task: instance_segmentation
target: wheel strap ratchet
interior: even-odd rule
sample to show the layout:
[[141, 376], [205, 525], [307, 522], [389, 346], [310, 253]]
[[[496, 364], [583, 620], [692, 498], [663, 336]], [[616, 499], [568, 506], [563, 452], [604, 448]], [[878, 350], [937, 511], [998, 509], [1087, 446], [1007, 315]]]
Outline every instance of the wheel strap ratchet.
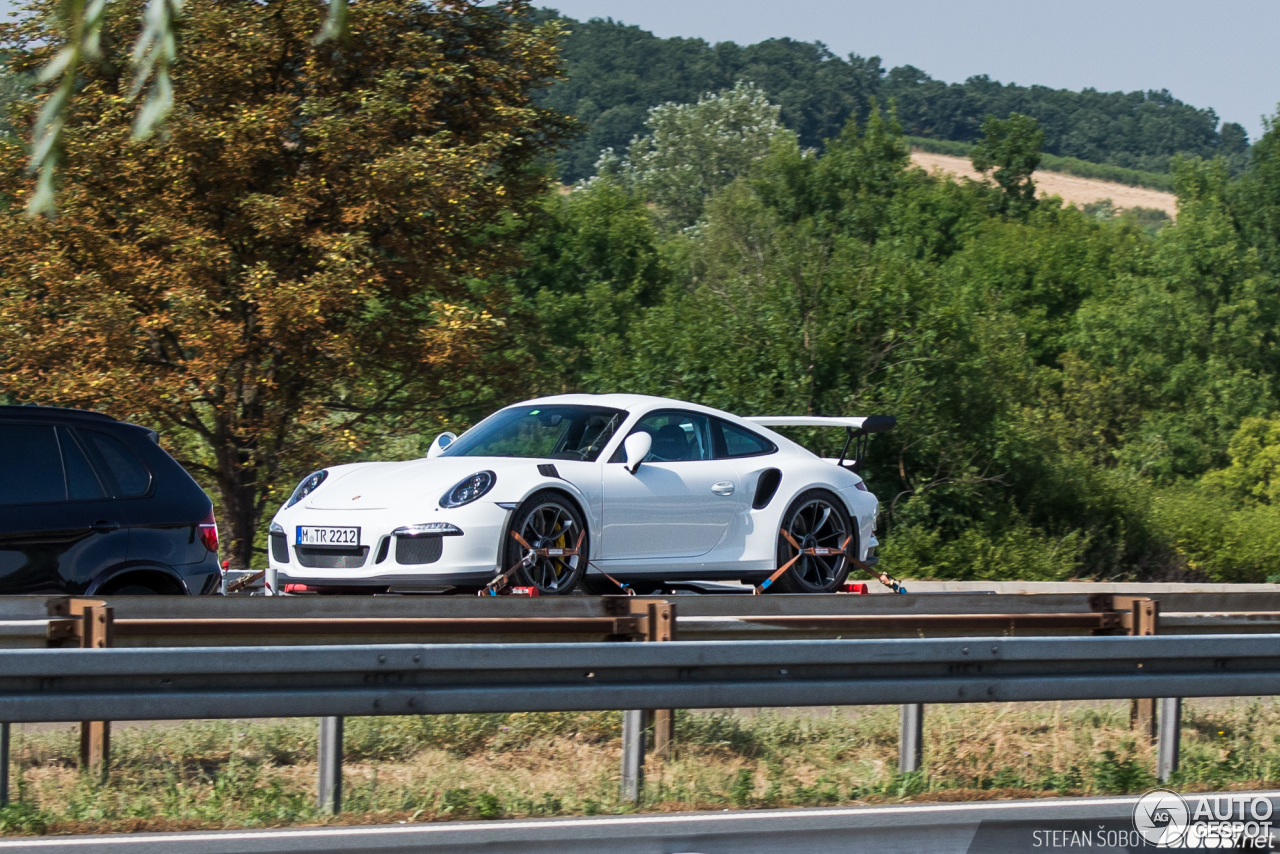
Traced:
[[580, 532], [576, 543], [573, 548], [548, 548], [534, 549], [517, 531], [510, 531], [510, 535], [526, 552], [522, 558], [508, 570], [495, 578], [483, 589], [477, 595], [482, 596], [497, 596], [501, 590], [505, 588], [511, 576], [518, 570], [532, 565], [536, 558], [541, 557], [567, 558], [579, 556], [585, 530]]
[[793, 558], [777, 570], [767, 579], [753, 589], [753, 595], [760, 595], [799, 560], [803, 556], [825, 557], [830, 556], [842, 556], [857, 563], [846, 551], [853, 537], [849, 535], [839, 548], [834, 549], [826, 547], [812, 547], [805, 550], [786, 529], [780, 529], [780, 533], [798, 552]]

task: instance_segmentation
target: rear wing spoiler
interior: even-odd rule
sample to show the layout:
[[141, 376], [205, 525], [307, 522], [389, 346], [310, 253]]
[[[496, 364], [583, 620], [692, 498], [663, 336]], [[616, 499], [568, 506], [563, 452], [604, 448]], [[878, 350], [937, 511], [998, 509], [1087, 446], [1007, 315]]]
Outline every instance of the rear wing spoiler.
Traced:
[[[842, 427], [846, 429], [846, 440], [837, 464], [858, 473], [865, 456], [868, 436], [873, 433], [887, 432], [896, 426], [896, 417], [880, 415], [855, 417], [797, 416], [746, 416], [744, 420], [764, 426], [825, 427]], [[847, 467], [845, 462], [852, 445], [854, 454]]]

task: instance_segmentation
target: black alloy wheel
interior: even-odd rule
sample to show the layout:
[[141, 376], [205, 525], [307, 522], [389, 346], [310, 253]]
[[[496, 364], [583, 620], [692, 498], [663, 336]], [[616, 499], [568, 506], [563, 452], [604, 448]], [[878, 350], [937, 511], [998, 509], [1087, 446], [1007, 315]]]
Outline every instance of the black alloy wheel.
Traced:
[[[857, 545], [857, 537], [853, 534], [848, 513], [840, 499], [826, 490], [809, 490], [796, 498], [783, 516], [782, 529], [787, 531], [802, 550], [822, 548], [838, 551], [847, 541], [851, 554]], [[843, 554], [827, 555], [801, 554], [792, 566], [768, 588], [766, 592], [797, 593], [825, 593], [837, 591], [844, 583], [852, 565]], [[779, 533], [777, 549], [777, 568], [797, 557], [797, 548]]]
[[[531, 496], [514, 512], [503, 551], [504, 559], [502, 572], [522, 561], [526, 563], [512, 575], [510, 582], [513, 586], [536, 587], [540, 595], [561, 595], [570, 593], [579, 582], [586, 567], [589, 545], [584, 519], [571, 501], [559, 493], [544, 491]], [[543, 549], [572, 551], [577, 545], [582, 534], [580, 553], [576, 555], [550, 555], [531, 553]], [[528, 546], [522, 545], [510, 532], [518, 533]]]

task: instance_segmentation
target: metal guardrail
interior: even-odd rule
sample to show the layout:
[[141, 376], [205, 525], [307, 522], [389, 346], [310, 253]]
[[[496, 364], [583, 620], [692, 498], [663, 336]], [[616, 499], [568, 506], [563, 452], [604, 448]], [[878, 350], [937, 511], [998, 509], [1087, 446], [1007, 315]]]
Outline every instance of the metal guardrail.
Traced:
[[[1135, 850], [1143, 845], [1107, 845], [1121, 840], [1140, 843], [1131, 820], [1137, 797], [1107, 797], [830, 808], [663, 814], [599, 817], [222, 831], [12, 839], [0, 840], [0, 854], [123, 854], [349, 854], [356, 851], [372, 854], [601, 854], [658, 854], [662, 852], [697, 852], [704, 854], [829, 854], [840, 852], [963, 854], [1044, 850], [1052, 847], [1049, 832], [1058, 831], [1057, 842], [1091, 840], [1073, 850], [1110, 851]], [[1280, 794], [1231, 792], [1231, 796], [1268, 798], [1280, 813]]]
[[[114, 611], [113, 646], [138, 647], [330, 644], [371, 642], [437, 643], [604, 640], [637, 634], [632, 608], [643, 611], [648, 601], [678, 604], [682, 639], [867, 638], [1008, 635], [1082, 635], [1126, 632], [1133, 595], [1106, 593], [983, 594], [977, 591], [940, 594], [783, 596], [683, 595], [664, 597], [546, 597], [542, 598], [408, 597], [113, 597], [93, 601], [60, 597], [0, 597], [0, 648], [78, 647], [83, 604], [109, 604]], [[1162, 631], [1182, 634], [1280, 633], [1280, 592], [1178, 593], [1159, 593]]]
[[222, 648], [30, 650], [6, 651], [0, 671], [0, 720], [17, 723], [105, 717], [113, 720], [418, 714], [627, 709], [651, 707], [700, 708], [990, 702], [1280, 694], [1280, 641], [1264, 635], [1062, 638], [1006, 638], [808, 641], [684, 642], [633, 644], [352, 645], [309, 648], [252, 646], [231, 657]]
[[[100, 716], [117, 720], [297, 716], [325, 716], [626, 709], [657, 705], [683, 708], [1102, 699], [1135, 697], [1228, 696], [1280, 693], [1280, 640], [1254, 634], [1195, 637], [1168, 636], [725, 642], [623, 644], [365, 645], [310, 648], [257, 646], [228, 657], [225, 648], [17, 650], [0, 653], [0, 720], [40, 722]], [[377, 830], [328, 829], [323, 831], [254, 833], [254, 846], [234, 850], [353, 850], [353, 835]], [[428, 850], [438, 841], [463, 851], [470, 844], [497, 844], [495, 837], [397, 836], [383, 829], [381, 838], [361, 838], [360, 850]], [[734, 830], [712, 832], [698, 850], [753, 851], [761, 840], [730, 839], [748, 826], [739, 823]], [[832, 828], [819, 823], [785, 838], [785, 851], [820, 851], [836, 837], [809, 834]], [[571, 834], [569, 840], [548, 838], [562, 852], [583, 841], [598, 845], [599, 836]], [[1161, 730], [1161, 743], [1177, 743], [1175, 713]], [[204, 834], [199, 851], [221, 850], [214, 835]], [[931, 837], [917, 837], [926, 850], [938, 850]], [[954, 818], [943, 826], [947, 835], [957, 833]], [[976, 805], [965, 805], [970, 825]], [[529, 835], [519, 841], [529, 850]]]
[[[667, 598], [619, 597], [476, 598], [472, 597], [114, 597], [107, 601], [56, 597], [0, 597], [0, 648], [107, 646], [114, 647], [360, 645], [368, 642], [434, 644], [646, 640], [669, 640], [676, 636], [676, 603], [680, 609], [679, 635], [683, 640], [751, 641], [765, 639], [975, 637], [1000, 633], [1007, 636], [1075, 636], [1155, 633], [1157, 617], [1164, 633], [1274, 633], [1280, 630], [1280, 590], [1271, 585], [1248, 585], [1246, 589], [1207, 589], [1194, 585], [1049, 584], [1050, 592], [1004, 593], [975, 590], [900, 595], [674, 595]], [[624, 797], [636, 798], [643, 765], [645, 713], [624, 714]], [[922, 762], [923, 700], [903, 705], [900, 771], [917, 770]], [[107, 768], [111, 730], [100, 710], [82, 725], [81, 764]], [[326, 714], [321, 726], [320, 777], [333, 783], [341, 779], [341, 720]], [[1163, 780], [1176, 768], [1178, 699], [1165, 696], [1162, 715], [1173, 723], [1161, 730], [1158, 773]], [[1133, 705], [1133, 727], [1156, 739], [1158, 709], [1153, 699], [1137, 699]], [[652, 712], [654, 748], [664, 750], [673, 737], [671, 710]], [[1160, 603], [1132, 595], [1150, 590], [1182, 612], [1159, 614]], [[336, 809], [338, 788], [321, 786], [321, 795]], [[0, 803], [8, 788], [0, 784]], [[754, 699], [742, 705], [764, 705]]]

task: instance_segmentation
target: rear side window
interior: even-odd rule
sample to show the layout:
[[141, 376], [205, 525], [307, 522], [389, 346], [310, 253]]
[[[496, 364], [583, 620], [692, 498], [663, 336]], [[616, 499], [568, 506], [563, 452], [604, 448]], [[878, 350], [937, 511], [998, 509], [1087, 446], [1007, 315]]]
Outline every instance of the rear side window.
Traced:
[[106, 497], [104, 490], [85, 454], [70, 431], [64, 427], [58, 427], [58, 437], [64, 459], [68, 495], [71, 500], [83, 500], [100, 499]]
[[79, 430], [81, 436], [85, 438], [97, 455], [108, 478], [114, 481], [110, 486], [113, 493], [118, 497], [136, 497], [144, 495], [148, 492], [151, 482], [151, 474], [133, 454], [116, 438], [104, 433], [88, 430]]
[[65, 501], [67, 497], [62, 463], [54, 428], [46, 425], [0, 424], [0, 505], [43, 503]]
[[772, 442], [749, 431], [724, 421], [717, 421], [724, 440], [725, 456], [730, 458], [756, 456], [772, 453], [777, 450]]

